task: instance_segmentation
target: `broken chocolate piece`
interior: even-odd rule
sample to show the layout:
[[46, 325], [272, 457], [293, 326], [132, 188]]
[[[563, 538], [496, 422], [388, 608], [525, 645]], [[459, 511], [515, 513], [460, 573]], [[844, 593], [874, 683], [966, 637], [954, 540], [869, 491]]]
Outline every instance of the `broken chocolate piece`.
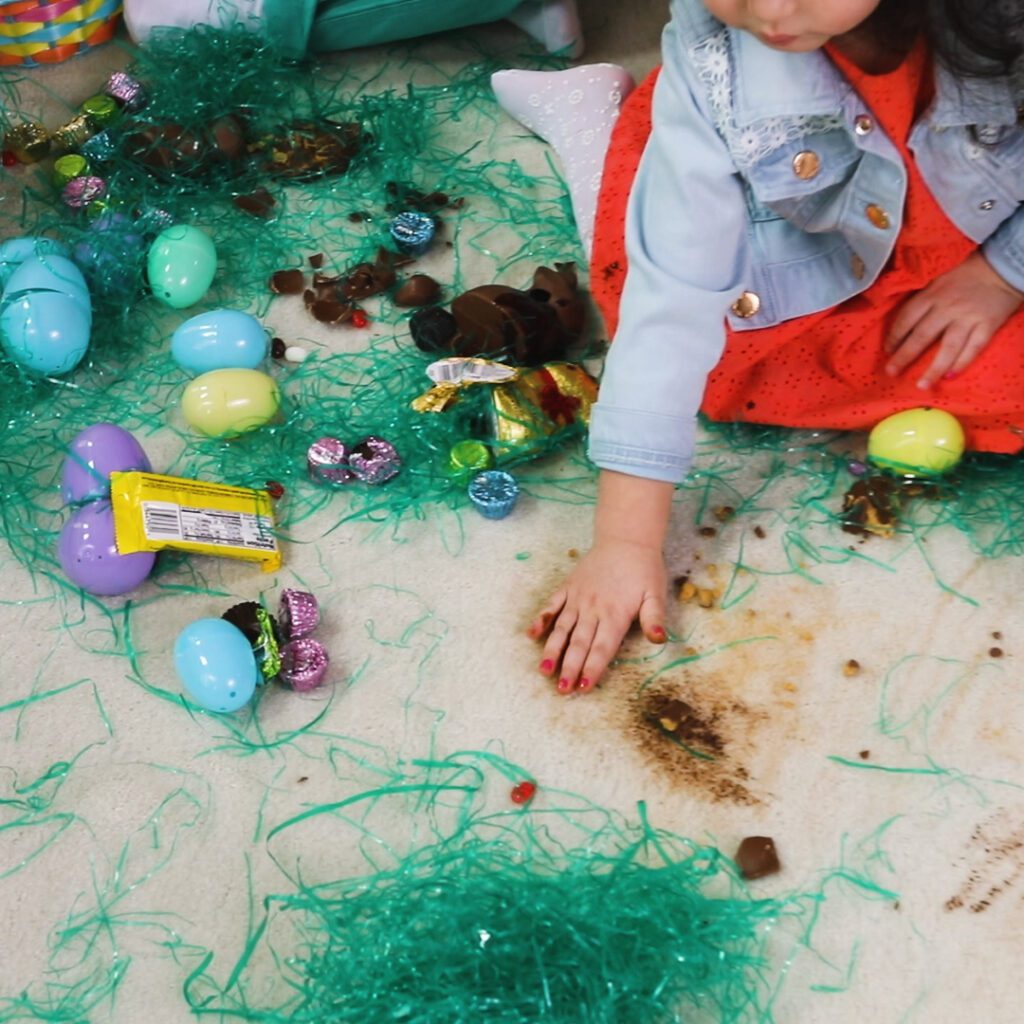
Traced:
[[279, 270], [273, 274], [269, 283], [270, 290], [277, 294], [294, 295], [301, 294], [305, 287], [305, 278], [303, 272], [298, 269]]
[[297, 180], [308, 180], [324, 175], [342, 174], [347, 170], [352, 159], [358, 152], [362, 142], [362, 128], [357, 123], [340, 123], [327, 120], [314, 121], [296, 120], [287, 125], [278, 136], [265, 141], [259, 146], [270, 154], [265, 168], [270, 174]]
[[395, 304], [402, 307], [418, 307], [430, 305], [436, 303], [440, 295], [440, 284], [430, 276], [422, 274], [415, 274], [410, 277], [401, 285], [394, 298]]
[[276, 204], [276, 199], [262, 186], [257, 188], [252, 192], [246, 195], [235, 196], [232, 201], [236, 207], [251, 215], [263, 218], [267, 218]]
[[309, 257], [308, 261], [310, 265], [314, 270], [318, 270], [323, 266], [324, 260], [324, 253], [318, 253]]
[[407, 264], [411, 260], [382, 247], [378, 251], [374, 263], [364, 262], [349, 271], [340, 285], [340, 294], [345, 298], [360, 299], [380, 293], [391, 287], [396, 279], [395, 268]]
[[321, 322], [335, 325], [343, 323], [351, 319], [357, 307], [353, 304], [340, 301], [336, 299], [319, 299], [310, 304], [309, 309], [315, 319]]
[[881, 475], [857, 479], [845, 494], [842, 508], [843, 522], [842, 529], [846, 532], [866, 535], [871, 534], [888, 537], [894, 533], [899, 507], [899, 496], [890, 479]]
[[[530, 292], [531, 297], [550, 303], [553, 307], [563, 329], [571, 339], [577, 338], [583, 329], [585, 320], [585, 308], [578, 292], [578, 280], [574, 263], [556, 263], [554, 269], [544, 266], [539, 267], [535, 272]], [[541, 298], [542, 293], [547, 297]]]
[[773, 839], [760, 836], [750, 836], [742, 840], [734, 859], [743, 877], [749, 880], [761, 878], [778, 872], [781, 867]]

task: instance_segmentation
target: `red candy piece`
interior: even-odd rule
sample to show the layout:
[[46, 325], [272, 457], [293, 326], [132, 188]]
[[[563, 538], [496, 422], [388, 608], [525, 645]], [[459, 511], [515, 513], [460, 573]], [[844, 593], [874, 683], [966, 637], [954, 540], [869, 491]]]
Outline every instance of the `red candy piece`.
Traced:
[[524, 781], [517, 784], [512, 790], [510, 796], [512, 802], [520, 805], [528, 803], [534, 796], [537, 789], [536, 784], [530, 781]]
[[356, 309], [351, 316], [350, 321], [353, 326], [357, 328], [364, 328], [368, 326], [369, 322], [368, 316], [362, 310]]
[[18, 162], [17, 158], [13, 152], [4, 150], [2, 154], [2, 162], [4, 167], [10, 167], [15, 166]]
[[284, 486], [278, 482], [273, 480], [267, 480], [265, 488], [270, 497], [276, 500], [281, 498], [284, 496], [285, 490]]

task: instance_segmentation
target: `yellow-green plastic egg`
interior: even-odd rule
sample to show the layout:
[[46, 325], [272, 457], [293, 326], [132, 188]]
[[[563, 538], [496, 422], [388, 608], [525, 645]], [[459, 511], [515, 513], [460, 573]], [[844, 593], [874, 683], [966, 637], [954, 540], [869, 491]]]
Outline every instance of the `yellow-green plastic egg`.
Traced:
[[965, 442], [964, 432], [958, 420], [949, 413], [937, 408], [923, 407], [906, 410], [883, 419], [871, 431], [868, 441], [868, 457], [874, 465], [910, 476], [934, 476], [948, 472], [958, 464], [964, 452]]
[[252, 369], [231, 368], [211, 371], [196, 378], [187, 385], [182, 398], [182, 411], [187, 422], [198, 432], [210, 437], [232, 437], [262, 427], [275, 416], [280, 406], [280, 393], [274, 380], [266, 374]]

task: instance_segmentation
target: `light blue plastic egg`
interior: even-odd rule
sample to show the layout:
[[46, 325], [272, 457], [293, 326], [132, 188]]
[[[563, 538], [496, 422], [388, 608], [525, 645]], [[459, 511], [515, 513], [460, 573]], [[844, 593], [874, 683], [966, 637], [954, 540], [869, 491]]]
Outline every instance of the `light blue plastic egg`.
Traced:
[[171, 353], [176, 362], [185, 369], [197, 373], [204, 373], [212, 370], [233, 368], [256, 369], [266, 358], [269, 346], [268, 334], [260, 322], [250, 314], [234, 310], [221, 309], [200, 314], [187, 320], [176, 329], [172, 338]]
[[67, 248], [61, 243], [55, 240], [39, 236], [22, 236], [9, 239], [0, 244], [0, 292], [4, 289], [10, 276], [19, 265], [30, 257], [51, 254], [67, 257], [69, 254]]
[[175, 224], [161, 232], [150, 246], [147, 257], [148, 278], [153, 295], [171, 308], [181, 309], [193, 305], [203, 297], [213, 281], [217, 267], [217, 253], [213, 242], [206, 233], [190, 225]]
[[189, 696], [202, 707], [215, 712], [233, 712], [244, 706], [253, 696], [259, 677], [255, 656], [249, 641], [237, 627], [221, 618], [205, 618], [193, 622], [180, 633], [175, 643], [173, 655], [176, 670]]
[[92, 321], [91, 310], [78, 300], [58, 292], [34, 291], [21, 293], [21, 297], [13, 300], [6, 297], [0, 309], [0, 342], [11, 359], [28, 372], [44, 376], [57, 376], [71, 372], [83, 358], [88, 348]]
[[92, 305], [88, 286], [80, 269], [67, 257], [56, 254], [30, 255], [13, 272], [8, 279], [4, 294], [4, 302], [17, 299], [23, 295], [32, 292], [48, 292], [66, 295], [90, 310]]

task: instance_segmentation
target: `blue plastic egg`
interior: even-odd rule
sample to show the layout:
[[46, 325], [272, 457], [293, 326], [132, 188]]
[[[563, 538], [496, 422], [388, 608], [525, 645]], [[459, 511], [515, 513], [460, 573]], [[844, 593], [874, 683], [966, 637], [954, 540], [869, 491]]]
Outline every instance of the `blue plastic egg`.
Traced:
[[172, 308], [181, 309], [193, 305], [203, 297], [213, 281], [217, 267], [217, 253], [213, 242], [207, 234], [192, 226], [176, 224], [162, 231], [150, 246], [147, 257], [148, 279], [154, 296]]
[[35, 291], [20, 293], [21, 298], [11, 299], [6, 296], [0, 308], [0, 343], [13, 361], [29, 372], [44, 376], [55, 376], [68, 373], [78, 365], [88, 349], [92, 321], [91, 310], [79, 301], [59, 292]]
[[10, 276], [19, 265], [30, 257], [51, 254], [67, 257], [69, 254], [66, 247], [60, 242], [45, 237], [29, 236], [22, 236], [9, 239], [0, 244], [0, 292], [4, 289]]
[[205, 618], [192, 623], [180, 633], [175, 643], [173, 655], [176, 670], [189, 696], [202, 707], [215, 712], [233, 712], [244, 706], [253, 696], [259, 677], [255, 656], [249, 640], [236, 626], [221, 618]]
[[85, 308], [91, 310], [91, 301], [89, 289], [80, 269], [67, 257], [56, 254], [30, 255], [13, 272], [8, 279], [3, 298], [5, 303], [32, 292], [56, 293], [68, 296], [78, 302]]
[[63, 467], [61, 489], [65, 503], [79, 503], [101, 497], [110, 497], [110, 473], [136, 471], [151, 472], [151, 464], [140, 444], [128, 431], [112, 423], [96, 423], [82, 430], [70, 443]]
[[146, 238], [130, 217], [116, 211], [106, 211], [90, 223], [89, 234], [74, 247], [74, 260], [88, 274], [90, 285], [95, 294], [114, 299], [128, 300], [141, 289], [143, 278], [142, 268], [145, 261]]
[[187, 320], [176, 329], [172, 338], [171, 353], [176, 362], [185, 369], [199, 374], [214, 370], [234, 368], [255, 369], [267, 358], [269, 338], [262, 324], [250, 314], [234, 310], [221, 309], [200, 314]]

